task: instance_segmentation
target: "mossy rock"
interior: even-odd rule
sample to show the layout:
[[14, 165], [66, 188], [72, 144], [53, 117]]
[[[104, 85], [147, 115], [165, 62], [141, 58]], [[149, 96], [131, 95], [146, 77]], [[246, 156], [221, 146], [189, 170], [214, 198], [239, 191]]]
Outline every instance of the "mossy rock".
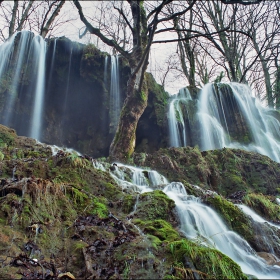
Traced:
[[158, 239], [151, 238], [158, 246], [159, 244], [159, 240], [162, 242], [169, 242], [181, 239], [179, 233], [175, 230], [171, 224], [164, 220], [160, 219], [155, 220], [151, 221], [145, 221], [138, 219], [134, 219], [134, 223], [140, 227], [142, 229], [144, 233], [153, 236], [154, 236]]
[[242, 212], [243, 211], [231, 202], [219, 195], [211, 195], [213, 196], [208, 196], [205, 198], [205, 202], [212, 207], [218, 212], [229, 228], [230, 229], [238, 233], [245, 238], [248, 242], [252, 244], [254, 239], [254, 233], [250, 219]]
[[271, 201], [275, 201], [275, 197], [273, 196], [268, 196], [264, 195], [261, 193], [248, 193], [247, 195], [243, 197], [242, 201], [248, 206], [253, 209], [260, 215], [269, 221], [275, 222], [278, 223], [280, 219], [280, 205], [279, 205]]
[[15, 138], [17, 137], [16, 133], [14, 129], [11, 129], [7, 127], [0, 124], [0, 148], [2, 148], [13, 145], [14, 143]]
[[[209, 248], [200, 246], [186, 239], [181, 239], [183, 240], [173, 242], [169, 244], [174, 260], [174, 271], [173, 276], [181, 278], [187, 278], [195, 273], [199, 277], [208, 279], [248, 279], [246, 275], [242, 273], [241, 267], [228, 257], [219, 251], [214, 249]], [[190, 266], [189, 268], [187, 263], [191, 262], [195, 269], [195, 272]]]
[[133, 211], [134, 206], [136, 201], [136, 197], [132, 195], [129, 194], [125, 196], [122, 203], [122, 211], [123, 209], [124, 213], [128, 213], [127, 214]]
[[139, 201], [136, 212], [135, 214], [137, 218], [140, 218], [144, 220], [153, 220], [158, 219], [169, 220], [173, 216], [172, 212], [175, 207], [175, 205], [174, 201], [169, 198], [168, 197], [165, 193], [159, 190], [154, 190], [156, 191], [141, 194], [139, 197]]
[[139, 166], [148, 166], [155, 169], [166, 177], [171, 181], [186, 181], [192, 184], [197, 185], [205, 189], [210, 189], [216, 191], [225, 196], [229, 196], [237, 191], [260, 192], [267, 195], [276, 195], [280, 186], [278, 175], [280, 172], [280, 164], [267, 157], [254, 152], [250, 152], [238, 149], [231, 149], [225, 148], [217, 150], [213, 150], [200, 152], [198, 147], [182, 147], [176, 148], [161, 149], [155, 152], [149, 154], [144, 158], [134, 154], [134, 163]]

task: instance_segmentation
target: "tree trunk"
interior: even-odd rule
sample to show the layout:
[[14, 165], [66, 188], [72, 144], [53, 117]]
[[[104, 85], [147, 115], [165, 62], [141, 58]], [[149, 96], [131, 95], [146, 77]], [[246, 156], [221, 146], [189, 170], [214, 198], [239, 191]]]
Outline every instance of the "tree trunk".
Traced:
[[[60, 11], [62, 7], [65, 3], [65, 0], [61, 1], [60, 2], [53, 12], [52, 12], [51, 16], [45, 25], [43, 24], [41, 28], [41, 32], [40, 34], [44, 39], [49, 31], [50, 27], [53, 23], [55, 19], [59, 14]], [[51, 10], [51, 6], [50, 8], [49, 12]], [[47, 12], [46, 17], [48, 14]]]
[[18, 8], [18, 1], [14, 1], [14, 5], [12, 11], [12, 17], [10, 22], [9, 31], [9, 38], [14, 34], [15, 24]]
[[144, 64], [135, 75], [130, 77], [128, 82], [127, 91], [127, 96], [124, 102], [122, 109], [118, 126], [117, 130], [109, 151], [111, 161], [127, 162], [133, 153], [134, 152], [136, 137], [136, 130], [139, 119], [147, 106], [148, 95], [148, 91], [145, 78], [144, 73], [146, 69], [146, 65]]

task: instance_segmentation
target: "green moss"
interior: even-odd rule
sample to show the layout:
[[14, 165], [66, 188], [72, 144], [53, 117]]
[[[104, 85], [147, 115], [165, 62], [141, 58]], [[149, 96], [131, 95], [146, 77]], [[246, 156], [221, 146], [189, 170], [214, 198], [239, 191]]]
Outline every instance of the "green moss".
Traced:
[[141, 194], [139, 198], [139, 202], [136, 213], [137, 213], [137, 217], [140, 217], [145, 220], [164, 219], [164, 220], [170, 218], [173, 209], [174, 209], [175, 205], [174, 201], [169, 198], [168, 198], [166, 194], [159, 190], [155, 191]]
[[[171, 242], [169, 246], [174, 259], [174, 264], [181, 263], [185, 263], [185, 257], [191, 260], [194, 265], [196, 269], [196, 273], [204, 278], [217, 279], [248, 279], [246, 275], [242, 273], [240, 266], [233, 261], [228, 257], [219, 251], [211, 248], [197, 246], [197, 244], [185, 239], [179, 241]], [[192, 273], [191, 269], [188, 269], [188, 273]], [[175, 267], [176, 273], [179, 269]], [[183, 277], [185, 278], [189, 275], [187, 274]]]
[[124, 213], [128, 213], [132, 212], [136, 200], [134, 196], [130, 195], [126, 195], [123, 200], [122, 207], [122, 209]]
[[140, 90], [140, 97], [143, 102], [146, 102], [148, 98], [148, 96], [147, 91], [146, 93], [143, 89], [141, 92]]
[[251, 208], [253, 209], [259, 214], [264, 217], [268, 220], [273, 221], [273, 220], [278, 221], [280, 216], [280, 206], [277, 204], [272, 202], [271, 199], [274, 199], [274, 197], [272, 198], [268, 196], [266, 196], [262, 194], [253, 193], [249, 193], [245, 197], [244, 196], [242, 201]]
[[116, 183], [105, 181], [105, 180], [109, 180], [109, 177], [108, 179], [107, 176], [104, 179], [104, 182], [102, 179], [102, 187], [99, 191], [100, 194], [104, 195], [104, 197], [111, 201], [113, 200], [117, 200], [121, 198], [122, 194], [122, 193], [119, 187], [114, 184]]
[[104, 218], [108, 217], [109, 212], [105, 204], [101, 202], [96, 198], [93, 201], [93, 202], [87, 211], [89, 214], [96, 215], [100, 218]]
[[89, 245], [85, 242], [81, 240], [74, 243], [74, 251], [82, 250], [84, 248], [88, 246]]
[[152, 247], [156, 249], [158, 249], [158, 245], [159, 247], [162, 243], [162, 242], [158, 237], [153, 235], [147, 234], [147, 238], [148, 238], [150, 242]]
[[88, 195], [87, 195], [84, 193], [73, 187], [72, 186], [71, 190], [74, 204], [84, 205], [85, 203], [88, 199]]
[[16, 135], [15, 131], [12, 129], [10, 129], [2, 125], [0, 125], [0, 147], [10, 146], [14, 144], [14, 142]]
[[207, 197], [206, 202], [209, 204], [218, 212], [229, 227], [231, 229], [235, 231], [241, 235], [247, 240], [249, 241], [253, 239], [254, 238], [254, 234], [251, 223], [243, 212], [235, 205], [221, 196], [217, 195], [213, 196], [211, 196]]
[[145, 221], [138, 219], [134, 219], [134, 223], [140, 227], [146, 235], [147, 234], [157, 237], [160, 241], [169, 242], [180, 239], [179, 238], [179, 233], [175, 230], [174, 229], [171, 224], [164, 220], [160, 219], [155, 220], [151, 221]]

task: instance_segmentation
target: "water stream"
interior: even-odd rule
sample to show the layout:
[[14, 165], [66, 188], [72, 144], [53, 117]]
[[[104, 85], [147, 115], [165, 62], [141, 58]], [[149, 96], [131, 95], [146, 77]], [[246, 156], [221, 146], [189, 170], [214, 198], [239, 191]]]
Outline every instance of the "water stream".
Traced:
[[33, 39], [33, 49], [32, 53], [35, 57], [35, 68], [37, 73], [35, 93], [33, 106], [33, 110], [31, 122], [31, 128], [30, 137], [35, 139], [40, 140], [41, 134], [41, 129], [43, 109], [44, 102], [45, 84], [45, 63], [46, 47], [46, 43], [41, 36], [35, 36]]
[[188, 103], [189, 100], [192, 100], [191, 96], [187, 88], [182, 88], [184, 89], [180, 89], [179, 93], [175, 96], [173, 96], [170, 102], [169, 106], [168, 117], [170, 144], [171, 147], [176, 147], [187, 146], [187, 135], [186, 126], [184, 118], [184, 115], [181, 106]]
[[247, 85], [236, 83], [231, 83], [227, 84], [217, 84], [217, 86], [210, 84], [205, 85], [201, 90], [198, 98], [197, 105], [191, 105], [195, 112], [193, 116], [198, 120], [198, 124], [190, 129], [193, 129], [187, 133], [186, 122], [189, 118], [189, 113], [185, 105], [191, 100], [190, 95], [178, 93], [179, 95], [170, 97], [168, 119], [170, 146], [178, 147], [190, 145], [187, 140], [187, 134], [196, 135], [195, 143], [191, 143], [192, 146], [196, 144], [203, 150], [207, 150], [220, 149], [225, 147], [234, 148], [257, 152], [267, 156], [280, 163], [280, 123], [276, 116], [275, 110], [262, 106], [258, 99], [253, 97], [250, 89]]
[[121, 109], [120, 93], [119, 74], [119, 59], [117, 55], [116, 56], [112, 55], [111, 58], [111, 68], [110, 99], [110, 132], [115, 132], [117, 128], [119, 118]]
[[168, 183], [167, 179], [156, 171], [150, 170], [146, 170], [139, 168], [125, 165], [117, 163], [113, 171], [110, 172], [112, 176], [123, 189], [129, 189], [138, 193], [149, 192], [158, 189], [164, 190], [167, 196], [175, 201], [177, 211], [181, 225], [181, 230], [187, 238], [199, 243], [219, 250], [239, 264], [243, 272], [247, 274], [253, 275], [261, 279], [279, 279], [280, 271], [280, 267], [267, 265], [263, 259], [258, 257], [256, 253], [246, 240], [233, 231], [229, 230], [217, 213], [212, 209], [201, 202], [199, 198], [187, 194], [184, 185], [179, 182]]

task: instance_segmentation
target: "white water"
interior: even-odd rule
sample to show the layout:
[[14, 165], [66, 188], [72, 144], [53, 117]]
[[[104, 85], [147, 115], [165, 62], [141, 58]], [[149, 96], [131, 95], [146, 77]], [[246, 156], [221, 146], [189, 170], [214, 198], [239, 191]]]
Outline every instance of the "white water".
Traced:
[[105, 56], [104, 67], [104, 85], [107, 86], [108, 80], [108, 56]]
[[168, 120], [169, 128], [170, 146], [173, 147], [187, 146], [187, 134], [185, 122], [183, 113], [182, 108], [181, 109], [182, 104], [187, 104], [189, 100], [192, 100], [191, 96], [187, 88], [182, 88], [179, 92], [175, 97], [173, 95], [169, 105]]
[[255, 221], [259, 223], [266, 223], [273, 227], [275, 227], [279, 229], [280, 229], [280, 226], [276, 224], [274, 224], [266, 220], [260, 216], [255, 212], [247, 206], [246, 205], [238, 204], [237, 205], [246, 215], [251, 216], [251, 218]]
[[199, 100], [198, 105], [198, 110], [197, 114], [200, 121], [201, 127], [201, 137], [200, 135], [201, 143], [201, 150], [208, 150], [216, 148], [221, 148], [229, 146], [230, 143], [226, 131], [222, 125], [221, 117], [220, 117], [218, 109], [219, 105], [217, 102], [216, 95], [212, 84], [206, 84], [201, 91]]
[[26, 31], [17, 32], [7, 41], [0, 46], [0, 73], [1, 89], [7, 97], [5, 107], [0, 121], [7, 126], [13, 126], [13, 120], [16, 119], [16, 104], [19, 98], [21, 86], [28, 80], [28, 96], [23, 97], [25, 102], [29, 98], [33, 98], [30, 111], [31, 115], [30, 126], [25, 129], [27, 136], [37, 139], [40, 139], [43, 107], [45, 84], [45, 63], [46, 43], [42, 37], [36, 36], [30, 32]]
[[252, 140], [248, 145], [230, 140], [230, 133], [228, 129], [228, 125], [226, 116], [226, 104], [224, 104], [224, 100], [218, 101], [217, 94], [211, 84], [207, 84], [202, 90], [200, 96], [198, 106], [198, 116], [200, 121], [202, 134], [200, 138], [201, 140], [201, 150], [208, 150], [226, 147], [233, 148], [239, 148], [250, 151], [254, 151], [267, 156], [278, 162], [280, 161], [280, 123], [271, 113], [273, 110], [263, 107], [258, 100], [253, 98], [250, 89], [247, 85], [235, 83], [230, 83], [234, 98], [240, 111], [241, 115], [249, 129]]
[[[272, 223], [266, 220], [260, 216], [247, 206], [239, 204], [236, 205], [248, 216], [252, 219], [253, 223], [254, 229], [256, 229], [256, 233], [259, 237], [259, 242], [268, 249], [265, 250], [270, 252], [269, 253], [275, 254], [275, 250], [279, 251], [280, 247], [280, 240], [278, 236], [277, 237], [277, 232], [280, 228], [280, 226]], [[276, 256], [275, 257], [277, 260]]]
[[[184, 185], [179, 182], [173, 182], [169, 184], [164, 176], [160, 175], [158, 172], [119, 164], [118, 163], [116, 169], [110, 172], [112, 176], [123, 189], [128, 188], [139, 193], [148, 192], [158, 188], [162, 189], [162, 184], [166, 184], [163, 190], [169, 198], [174, 199], [181, 224], [181, 229], [187, 238], [204, 245], [216, 248], [238, 263], [244, 273], [252, 275], [262, 279], [279, 279], [280, 271], [280, 266], [268, 266], [263, 259], [257, 256], [255, 251], [251, 247], [244, 239], [234, 232], [229, 230], [222, 220], [214, 210], [200, 202], [199, 198], [187, 194]], [[151, 181], [150, 178], [152, 173], [156, 174]]]
[[2, 75], [5, 75], [11, 68], [9, 64], [10, 55], [15, 56], [14, 60], [17, 61], [13, 73], [13, 77], [9, 97], [5, 106], [4, 111], [4, 117], [3, 124], [8, 126], [10, 123], [13, 116], [13, 112], [12, 108], [14, 108], [15, 103], [17, 95], [18, 88], [18, 84], [22, 70], [23, 64], [26, 63], [26, 58], [28, 54], [28, 49], [30, 42], [32, 38], [30, 32], [21, 32], [18, 44], [17, 51], [14, 43], [15, 38], [17, 34], [14, 34], [8, 42], [1, 47], [0, 54], [4, 55], [4, 57], [1, 57], [0, 67], [2, 70], [0, 74], [0, 79], [2, 79]]
[[110, 98], [110, 124], [111, 132], [115, 132], [117, 128], [121, 107], [120, 95], [119, 74], [119, 59], [117, 55], [115, 56], [111, 55], [111, 69]]
[[44, 99], [45, 87], [45, 61], [46, 47], [46, 43], [41, 36], [34, 36], [32, 43], [33, 50], [32, 55], [35, 56], [36, 61], [34, 66], [36, 70], [37, 74], [36, 82], [35, 97], [32, 116], [30, 137], [35, 139], [40, 140], [41, 135], [41, 131], [42, 119]]
[[67, 110], [69, 90], [70, 78], [71, 69], [72, 63], [72, 59], [73, 49], [71, 48], [69, 56], [69, 62], [67, 74], [67, 81], [66, 85], [64, 101], [64, 105], [63, 108], [65, 114]]

